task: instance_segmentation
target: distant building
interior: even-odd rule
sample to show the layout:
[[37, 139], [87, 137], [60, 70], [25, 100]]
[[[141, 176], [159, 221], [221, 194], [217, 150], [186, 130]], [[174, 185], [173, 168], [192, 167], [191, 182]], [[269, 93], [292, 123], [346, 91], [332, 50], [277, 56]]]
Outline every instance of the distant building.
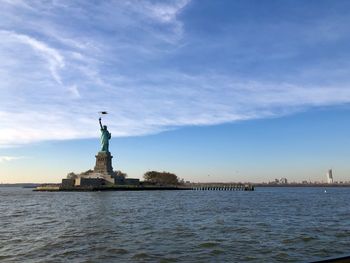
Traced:
[[287, 178], [281, 178], [279, 181], [280, 184], [288, 184], [288, 182]]
[[288, 184], [288, 182], [287, 178], [283, 178], [279, 179], [275, 178], [273, 182], [270, 182], [270, 184]]
[[328, 184], [332, 184], [333, 182], [333, 173], [331, 168], [329, 171], [328, 169], [327, 176], [327, 182]]

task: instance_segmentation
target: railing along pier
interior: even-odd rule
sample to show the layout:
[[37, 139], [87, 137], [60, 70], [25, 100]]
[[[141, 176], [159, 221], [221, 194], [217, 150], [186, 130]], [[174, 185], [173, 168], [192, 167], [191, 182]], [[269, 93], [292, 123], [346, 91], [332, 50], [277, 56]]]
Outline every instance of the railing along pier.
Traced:
[[192, 190], [203, 191], [254, 191], [254, 185], [250, 184], [219, 184], [197, 184], [191, 186]]

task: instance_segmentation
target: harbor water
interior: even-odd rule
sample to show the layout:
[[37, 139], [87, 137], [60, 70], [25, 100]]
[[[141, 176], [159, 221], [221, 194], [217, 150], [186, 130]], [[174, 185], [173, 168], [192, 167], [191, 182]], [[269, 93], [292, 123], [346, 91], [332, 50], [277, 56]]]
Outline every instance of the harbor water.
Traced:
[[30, 189], [10, 187], [0, 187], [0, 262], [247, 262], [305, 262], [350, 254], [350, 188], [295, 187], [291, 188], [268, 187], [256, 188], [253, 192], [229, 191], [149, 191], [125, 192], [34, 192]]

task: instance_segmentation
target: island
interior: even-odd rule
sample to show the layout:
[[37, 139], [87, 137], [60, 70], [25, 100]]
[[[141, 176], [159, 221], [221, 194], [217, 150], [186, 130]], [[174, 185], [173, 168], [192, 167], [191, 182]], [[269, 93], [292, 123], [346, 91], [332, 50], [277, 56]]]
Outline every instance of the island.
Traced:
[[144, 182], [136, 178], [127, 178], [127, 175], [119, 170], [115, 171], [112, 165], [112, 160], [113, 156], [109, 150], [109, 141], [111, 138], [111, 134], [108, 130], [106, 125], [102, 125], [102, 121], [99, 117], [99, 123], [101, 134], [100, 142], [101, 146], [100, 150], [95, 156], [96, 159], [94, 168], [78, 174], [72, 173], [68, 173], [67, 177], [63, 179], [60, 184], [43, 184], [36, 187], [33, 191], [47, 191], [51, 192], [58, 191], [133, 191], [156, 190], [228, 190], [254, 191], [254, 186], [250, 184], [214, 183], [208, 184], [194, 183], [184, 182], [184, 180], [180, 180], [175, 174], [167, 172], [149, 171], [144, 174]]

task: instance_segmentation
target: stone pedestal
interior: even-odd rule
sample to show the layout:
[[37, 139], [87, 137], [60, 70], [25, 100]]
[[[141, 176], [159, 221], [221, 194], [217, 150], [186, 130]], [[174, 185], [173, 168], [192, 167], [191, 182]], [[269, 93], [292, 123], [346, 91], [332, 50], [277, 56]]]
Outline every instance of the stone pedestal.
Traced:
[[113, 156], [111, 156], [110, 152], [97, 152], [99, 153], [95, 156], [96, 158], [96, 164], [94, 168], [94, 172], [97, 173], [104, 174], [113, 175], [113, 173], [112, 160]]
[[84, 186], [98, 187], [103, 186], [109, 184], [124, 184], [124, 178], [118, 178], [121, 176], [117, 176], [116, 172], [113, 171], [112, 162], [113, 157], [110, 152], [99, 151], [96, 156], [96, 163], [93, 171], [90, 170], [86, 172], [77, 175], [76, 178], [67, 180], [65, 178], [62, 182], [62, 187], [67, 189], [74, 186], [86, 187]]

